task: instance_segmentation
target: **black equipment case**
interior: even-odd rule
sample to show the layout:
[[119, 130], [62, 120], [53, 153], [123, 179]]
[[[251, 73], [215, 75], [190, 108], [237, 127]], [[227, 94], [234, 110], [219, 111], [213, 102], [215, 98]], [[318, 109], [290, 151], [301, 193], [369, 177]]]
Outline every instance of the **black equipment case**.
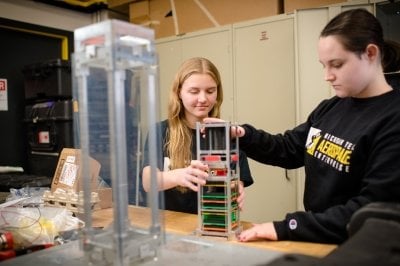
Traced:
[[22, 72], [24, 75], [25, 99], [28, 101], [34, 101], [38, 99], [64, 99], [71, 98], [72, 96], [71, 66], [70, 61], [57, 59], [39, 63], [37, 63], [25, 66]]
[[58, 161], [58, 157], [63, 148], [73, 148], [73, 119], [72, 100], [62, 100], [58, 101], [50, 101], [38, 103], [30, 105], [26, 105], [25, 110], [25, 117], [24, 121], [26, 125], [27, 139], [29, 148], [28, 157], [28, 165], [30, 173], [40, 175], [53, 176]]

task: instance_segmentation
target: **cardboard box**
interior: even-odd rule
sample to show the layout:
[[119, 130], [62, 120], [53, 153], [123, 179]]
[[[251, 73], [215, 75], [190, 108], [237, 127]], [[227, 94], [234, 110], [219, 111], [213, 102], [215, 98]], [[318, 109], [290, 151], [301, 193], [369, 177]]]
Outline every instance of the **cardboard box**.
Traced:
[[122, 13], [127, 14], [129, 13], [129, 4], [136, 2], [143, 1], [141, 0], [108, 0], [107, 2], [107, 6], [109, 9], [117, 11]]
[[96, 190], [100, 199], [100, 204], [99, 202], [100, 209], [112, 208], [112, 189], [110, 188], [100, 188]]
[[283, 12], [283, 0], [216, 0], [172, 0], [173, 6], [171, 6], [171, 1], [159, 0], [148, 0], [135, 3], [131, 3], [129, 8], [130, 22], [135, 24], [147, 26], [154, 29], [156, 38], [179, 35], [204, 29], [231, 24], [238, 22], [280, 14]]
[[108, 0], [107, 3], [108, 7], [111, 8], [119, 7], [125, 5], [129, 4], [133, 2], [138, 2], [138, 0]]
[[[82, 190], [83, 181], [81, 175], [81, 153], [79, 149], [65, 148], [61, 152], [51, 186], [51, 192], [55, 191], [59, 188], [66, 191], [71, 190], [78, 193]], [[90, 183], [92, 191], [98, 193], [100, 200], [100, 208], [108, 208], [112, 206], [112, 188], [98, 188], [98, 179], [101, 166], [99, 162], [92, 158], [90, 158]]]
[[334, 4], [346, 2], [346, 0], [284, 0], [284, 13], [291, 13], [295, 11], [293, 10], [300, 9], [304, 9], [318, 7]]
[[[179, 32], [184, 33], [190, 32], [206, 28], [226, 25], [249, 20], [276, 15], [282, 13], [283, 9], [283, 4], [281, 0], [217, 0], [203, 0], [199, 1], [175, 0], [176, 12], [179, 28]], [[198, 6], [197, 2], [203, 4]]]
[[156, 38], [160, 38], [175, 35], [174, 19], [172, 15], [172, 11], [170, 1], [160, 0], [148, 0], [135, 3], [131, 4], [129, 7], [130, 22], [138, 25], [142, 25], [154, 29]]
[[135, 24], [139, 24], [144, 23], [150, 21], [150, 6], [149, 1], [144, 1], [140, 2], [137, 2], [139, 3], [129, 5], [130, 22], [131, 22]]

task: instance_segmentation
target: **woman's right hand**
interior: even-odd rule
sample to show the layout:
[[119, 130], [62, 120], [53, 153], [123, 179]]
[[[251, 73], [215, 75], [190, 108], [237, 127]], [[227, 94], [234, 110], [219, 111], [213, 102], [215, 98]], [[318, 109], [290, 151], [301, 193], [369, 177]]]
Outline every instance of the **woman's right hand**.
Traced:
[[208, 165], [201, 162], [197, 160], [192, 160], [190, 165], [185, 168], [175, 169], [167, 172], [174, 180], [176, 186], [186, 187], [194, 191], [198, 192], [198, 185], [206, 185], [206, 178], [209, 176], [208, 171]]
[[[231, 137], [243, 137], [245, 134], [245, 130], [243, 127], [236, 125], [232, 126], [231, 127]], [[225, 122], [227, 121], [218, 118], [206, 117], [208, 118], [204, 118], [203, 121], [205, 123], [218, 123]]]

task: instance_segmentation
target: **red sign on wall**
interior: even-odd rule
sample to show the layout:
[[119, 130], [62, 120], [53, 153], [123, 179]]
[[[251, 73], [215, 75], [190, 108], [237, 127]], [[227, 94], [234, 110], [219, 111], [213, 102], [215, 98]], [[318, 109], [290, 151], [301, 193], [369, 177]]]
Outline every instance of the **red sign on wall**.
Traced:
[[7, 79], [0, 79], [0, 111], [6, 111], [8, 110], [8, 106], [7, 89]]
[[7, 89], [7, 80], [5, 79], [0, 79], [0, 91], [6, 91]]

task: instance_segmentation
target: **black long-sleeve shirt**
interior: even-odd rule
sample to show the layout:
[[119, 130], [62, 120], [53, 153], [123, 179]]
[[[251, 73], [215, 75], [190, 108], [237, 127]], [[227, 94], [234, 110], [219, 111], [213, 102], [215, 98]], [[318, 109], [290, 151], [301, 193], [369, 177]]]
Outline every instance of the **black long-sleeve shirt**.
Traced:
[[[198, 205], [197, 192], [190, 190], [183, 192], [179, 191], [176, 187], [163, 191], [163, 195], [164, 203], [165, 204], [164, 209], [169, 210], [197, 214], [198, 209]], [[158, 158], [157, 165], [160, 170], [164, 170], [164, 158], [168, 156], [165, 148], [167, 129], [168, 131], [168, 120], [165, 120], [158, 123], [156, 127], [157, 129], [157, 142], [160, 146], [158, 147], [159, 151], [162, 151], [162, 158]], [[244, 187], [247, 187], [253, 184], [253, 179], [245, 152], [239, 151], [239, 159], [240, 179], [243, 183]], [[196, 143], [196, 130], [192, 129], [192, 158], [195, 159], [197, 154]], [[149, 161], [148, 157], [145, 152], [143, 166], [149, 165]], [[145, 147], [145, 151], [148, 149]]]
[[275, 221], [274, 224], [279, 240], [291, 240], [334, 243], [340, 243], [347, 239], [346, 227], [353, 213], [360, 208], [370, 202], [383, 201], [400, 202], [400, 90], [394, 90], [379, 96], [362, 99], [334, 97], [324, 101], [311, 113], [306, 122], [282, 134], [273, 135], [245, 124], [246, 135], [240, 139], [240, 147], [251, 158], [263, 163], [290, 169], [305, 166], [305, 188], [303, 202], [306, 210], [287, 214], [283, 221]]

